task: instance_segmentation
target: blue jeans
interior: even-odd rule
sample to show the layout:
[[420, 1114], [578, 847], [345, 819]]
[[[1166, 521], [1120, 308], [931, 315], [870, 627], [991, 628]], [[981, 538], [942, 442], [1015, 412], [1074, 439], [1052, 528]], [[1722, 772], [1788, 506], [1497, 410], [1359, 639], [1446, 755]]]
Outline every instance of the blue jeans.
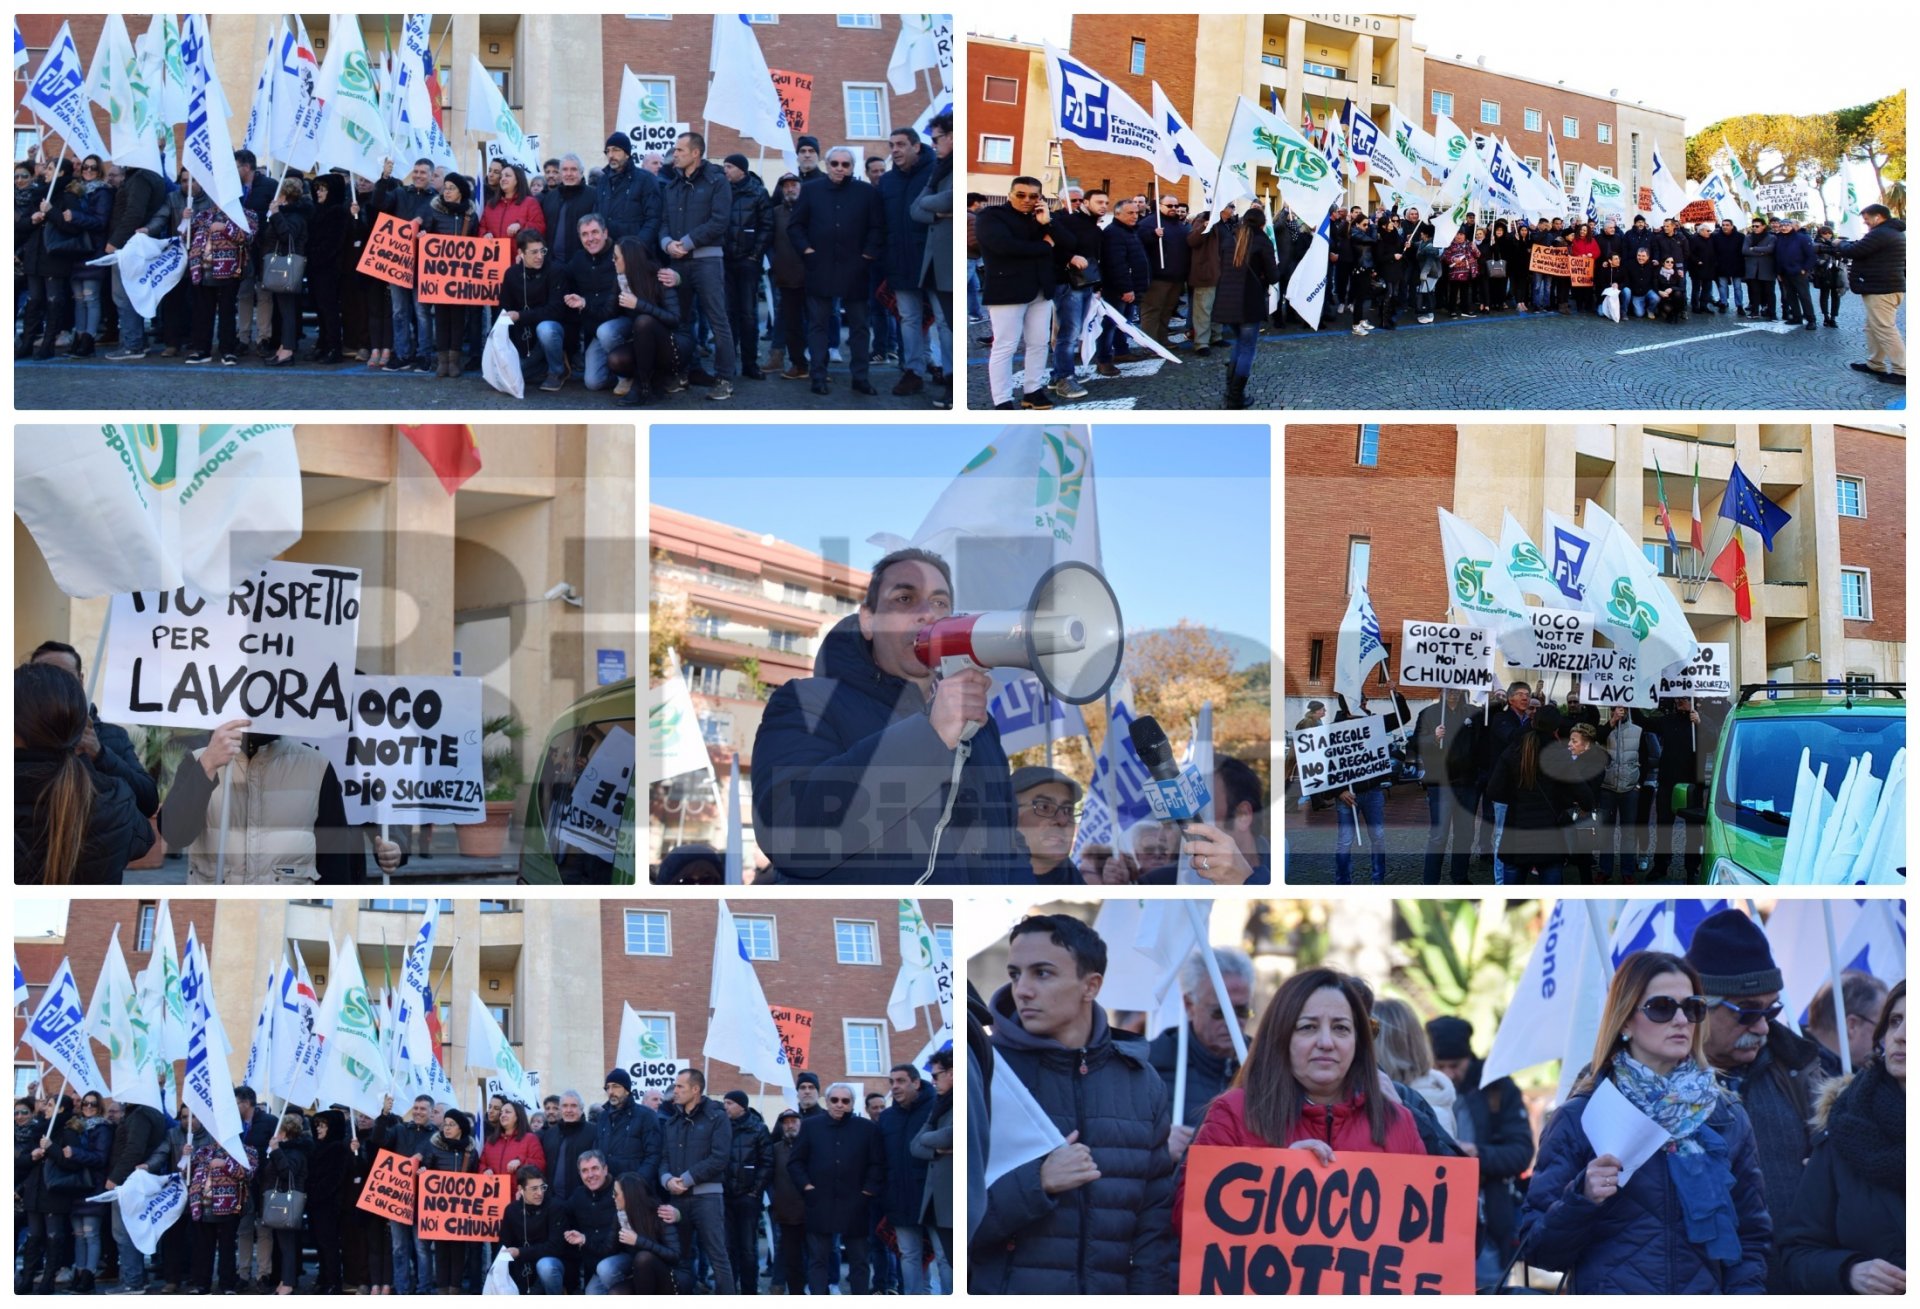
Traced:
[[432, 306], [419, 304], [412, 289], [395, 285], [389, 287], [393, 326], [393, 357], [404, 360], [423, 357], [433, 349]]
[[895, 287], [894, 293], [898, 311], [902, 370], [925, 376], [927, 361], [927, 334], [925, 325], [926, 299], [923, 290]]
[[689, 256], [675, 261], [672, 265], [681, 278], [678, 289], [681, 321], [690, 322], [693, 308], [696, 303], [714, 341], [715, 377], [724, 380], [736, 376], [739, 371], [737, 352], [727, 313], [724, 259]]
[[1233, 375], [1242, 378], [1250, 377], [1260, 333], [1260, 322], [1238, 324], [1234, 329], [1231, 362]]
[[125, 1226], [121, 1214], [121, 1206], [117, 1203], [109, 1206], [112, 1235], [119, 1253], [120, 1285], [122, 1290], [130, 1292], [142, 1290], [147, 1285], [147, 1258], [134, 1243]]
[[1504, 885], [1512, 883], [1515, 879], [1515, 870], [1500, 857], [1499, 850], [1509, 806], [1505, 803], [1493, 802], [1494, 820], [1493, 838], [1494, 848], [1494, 867], [1496, 884]]
[[1746, 284], [1743, 278], [1722, 276], [1715, 279], [1718, 303], [1723, 307], [1733, 305], [1736, 309], [1743, 310], [1747, 307]]
[[1534, 309], [1546, 309], [1551, 307], [1554, 289], [1552, 277], [1535, 272], [1532, 276], [1531, 303]]
[[586, 1282], [584, 1294], [593, 1295], [611, 1294], [628, 1279], [633, 1256], [629, 1254], [618, 1254], [598, 1261]]
[[[1097, 292], [1092, 287], [1077, 289], [1064, 284], [1056, 288], [1053, 299], [1056, 320], [1052, 381], [1059, 381], [1073, 377], [1077, 366], [1080, 334], [1092, 305], [1092, 298]], [[981, 309], [978, 316], [985, 316], [985, 310]]]
[[1426, 793], [1429, 811], [1430, 828], [1423, 869], [1423, 884], [1439, 885], [1442, 864], [1448, 862], [1448, 846], [1450, 841], [1454, 848], [1450, 864], [1450, 878], [1456, 885], [1469, 882], [1471, 826], [1477, 795], [1471, 786], [1461, 787], [1441, 783], [1428, 786]]
[[73, 1266], [76, 1271], [98, 1273], [101, 1256], [101, 1219], [99, 1215], [76, 1215], [71, 1218], [73, 1242]]
[[632, 329], [631, 320], [620, 316], [601, 323], [595, 330], [585, 350], [585, 385], [588, 390], [606, 389], [614, 384], [614, 379], [608, 365], [608, 352], [630, 339]]
[[1337, 797], [1334, 804], [1337, 826], [1335, 864], [1336, 884], [1352, 884], [1352, 850], [1357, 834], [1356, 818], [1364, 817], [1367, 823], [1372, 880], [1375, 885], [1383, 884], [1386, 871], [1384, 812], [1385, 792], [1376, 789], [1354, 792], [1355, 805], [1349, 806]]
[[978, 274], [981, 260], [969, 258], [967, 262], [967, 307], [970, 321], [986, 317], [981, 298], [982, 289]]
[[535, 336], [537, 343], [545, 358], [548, 377], [558, 377], [565, 367], [564, 341], [565, 327], [561, 321], [549, 320], [536, 325]]
[[413, 1226], [389, 1220], [389, 1225], [393, 1267], [393, 1289], [395, 1294], [431, 1294], [435, 1285], [430, 1252], [425, 1243], [419, 1240]]
[[76, 334], [98, 336], [103, 310], [101, 291], [101, 278], [71, 278], [71, 287], [74, 321], [73, 329]]
[[564, 1295], [565, 1265], [561, 1259], [549, 1256], [540, 1258], [536, 1263], [535, 1276], [542, 1294], [554, 1296]]
[[[135, 353], [143, 352], [147, 347], [145, 321], [133, 306], [126, 293], [120, 268], [117, 264], [111, 267], [111, 293], [119, 312], [121, 351]], [[60, 329], [58, 322], [49, 322], [48, 327], [49, 338]]]
[[1640, 793], [1638, 789], [1622, 793], [1603, 788], [1598, 793], [1598, 868], [1602, 874], [1611, 876], [1614, 870], [1614, 848], [1617, 824], [1623, 874], [1635, 871], [1636, 856], [1641, 828], [1639, 820]]
[[1638, 295], [1627, 294], [1627, 300], [1633, 316], [1638, 317], [1652, 317], [1657, 310], [1660, 302], [1657, 294], [1652, 291]]
[[902, 1292], [907, 1295], [929, 1295], [928, 1282], [923, 1258], [927, 1247], [927, 1229], [921, 1226], [897, 1225], [894, 1230], [900, 1254]]

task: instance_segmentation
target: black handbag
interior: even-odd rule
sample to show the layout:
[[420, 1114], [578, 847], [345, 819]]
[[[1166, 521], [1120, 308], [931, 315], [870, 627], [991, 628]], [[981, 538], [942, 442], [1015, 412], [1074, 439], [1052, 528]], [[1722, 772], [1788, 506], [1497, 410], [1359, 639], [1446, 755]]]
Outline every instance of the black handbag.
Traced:
[[1507, 261], [1503, 259], [1489, 259], [1486, 264], [1486, 275], [1492, 279], [1504, 279], [1508, 276], [1507, 269]]
[[1102, 281], [1102, 271], [1098, 259], [1088, 259], [1087, 266], [1083, 268], [1078, 268], [1069, 263], [1066, 269], [1069, 286], [1076, 290], [1088, 289], [1099, 286]]
[[51, 1151], [42, 1160], [42, 1185], [49, 1193], [63, 1195], [89, 1195], [96, 1189], [87, 1169], [71, 1164]]
[[298, 293], [304, 289], [306, 256], [299, 254], [276, 253], [266, 256], [260, 286], [271, 292], [289, 294]]
[[259, 1226], [275, 1230], [298, 1230], [303, 1224], [306, 1196], [305, 1192], [294, 1190], [270, 1190], [265, 1193], [261, 1212], [257, 1221]]

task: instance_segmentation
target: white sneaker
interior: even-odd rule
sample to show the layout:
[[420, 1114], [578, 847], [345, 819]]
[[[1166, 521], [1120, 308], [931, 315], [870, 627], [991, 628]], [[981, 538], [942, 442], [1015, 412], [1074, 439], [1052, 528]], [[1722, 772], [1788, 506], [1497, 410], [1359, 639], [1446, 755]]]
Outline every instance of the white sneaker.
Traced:
[[1367, 324], [1363, 322], [1354, 325], [1351, 330], [1354, 335], [1363, 337], [1370, 334], [1372, 328]]
[[1434, 316], [1430, 314], [1418, 316], [1417, 322], [1421, 324], [1431, 324], [1434, 320]]
[[839, 363], [845, 362], [844, 361], [839, 347], [831, 347], [829, 353], [830, 362]]

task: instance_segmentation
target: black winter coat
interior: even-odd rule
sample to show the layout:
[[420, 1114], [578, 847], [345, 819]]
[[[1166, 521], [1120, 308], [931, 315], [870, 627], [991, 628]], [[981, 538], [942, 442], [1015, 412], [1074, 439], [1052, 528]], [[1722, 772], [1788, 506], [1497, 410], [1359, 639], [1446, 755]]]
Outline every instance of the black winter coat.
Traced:
[[725, 1192], [729, 1199], [756, 1199], [769, 1184], [773, 1155], [773, 1143], [764, 1119], [757, 1111], [749, 1108], [738, 1118], [730, 1118], [729, 1160], [725, 1182]]
[[1173, 1293], [1178, 1244], [1170, 1222], [1175, 1168], [1165, 1145], [1172, 1126], [1168, 1093], [1139, 1042], [1116, 1039], [1099, 1004], [1093, 1007], [1093, 1030], [1087, 1047], [1077, 1051], [1026, 1033], [1013, 1009], [1009, 987], [1001, 987], [992, 1000], [995, 1070], [1011, 1069], [1063, 1136], [1077, 1131], [1102, 1175], [1092, 1183], [1054, 1196], [1043, 1192], [1040, 1158], [1007, 1172], [988, 1189], [986, 1212], [970, 1243], [972, 1293], [1068, 1296]]
[[1192, 253], [1187, 240], [1189, 229], [1188, 223], [1169, 218], [1157, 218], [1158, 227], [1164, 235], [1156, 237], [1148, 220], [1143, 218], [1138, 228], [1149, 262], [1150, 280], [1175, 282], [1184, 286], [1191, 273]]
[[[86, 770], [94, 789], [93, 806], [70, 881], [82, 885], [120, 884], [127, 864], [145, 854], [154, 841], [150, 816], [141, 812], [129, 784], [96, 768]], [[64, 752], [16, 749], [15, 858], [14, 880], [19, 883], [44, 882], [48, 833], [45, 815], [40, 808], [40, 799], [66, 757]], [[102, 758], [108, 753], [103, 740]]]
[[1817, 1136], [1797, 1193], [1790, 1204], [1776, 1202], [1776, 1260], [1788, 1291], [1811, 1295], [1851, 1293], [1848, 1277], [1855, 1265], [1875, 1258], [1906, 1268], [1907, 1228], [1905, 1212], [1906, 1097], [1878, 1057], [1852, 1077], [1823, 1086], [1813, 1123]]
[[354, 1161], [350, 1152], [344, 1114], [328, 1109], [320, 1115], [329, 1122], [329, 1135], [323, 1140], [315, 1139], [309, 1162], [307, 1187], [309, 1208], [315, 1210], [337, 1210], [347, 1203], [348, 1177]]
[[730, 260], [751, 262], [757, 266], [769, 247], [773, 234], [773, 202], [760, 178], [749, 171], [739, 182], [730, 183], [730, 219], [725, 241], [725, 257]]
[[[1150, 286], [1151, 266], [1137, 225], [1130, 227], [1116, 219], [1103, 229], [1101, 253], [1102, 275], [1102, 295], [1110, 304], [1120, 305], [1128, 292], [1138, 297], [1144, 297]], [[1216, 321], [1228, 321], [1219, 318], [1216, 299]], [[1222, 277], [1227, 275], [1223, 266]]]
[[269, 1191], [304, 1191], [308, 1190], [314, 1142], [308, 1137], [302, 1137], [277, 1142], [260, 1166], [256, 1187], [252, 1188], [263, 1194]]
[[1575, 811], [1590, 813], [1597, 807], [1597, 770], [1580, 768], [1563, 742], [1555, 740], [1539, 745], [1534, 786], [1523, 786], [1520, 774], [1521, 756], [1527, 742], [1524, 735], [1507, 747], [1496, 765], [1486, 793], [1494, 802], [1509, 805], [1501, 845], [1503, 859], [1509, 851], [1523, 863], [1528, 855], [1563, 857], [1568, 851], [1568, 834]]
[[435, 196], [420, 219], [421, 231], [425, 233], [454, 236], [473, 236], [478, 230], [478, 221], [470, 204], [457, 211], [448, 208], [443, 198]]
[[929, 1162], [912, 1154], [912, 1143], [932, 1114], [936, 1096], [930, 1083], [923, 1082], [913, 1105], [904, 1109], [892, 1103], [877, 1118], [885, 1161], [886, 1175], [881, 1201], [886, 1217], [897, 1226], [919, 1224]]
[[687, 241], [693, 250], [722, 246], [726, 237], [732, 208], [731, 187], [722, 168], [711, 162], [703, 162], [690, 176], [675, 166], [668, 166], [660, 175], [663, 194], [659, 239], [661, 250], [671, 240]]
[[1858, 295], [1904, 293], [1906, 282], [1904, 253], [1905, 223], [1902, 219], [1890, 218], [1871, 229], [1865, 236], [1853, 241], [1840, 241], [1833, 243], [1834, 252], [1850, 262], [1848, 288]]
[[537, 1206], [530, 1206], [515, 1198], [504, 1210], [498, 1236], [499, 1246], [519, 1251], [510, 1264], [510, 1273], [524, 1295], [530, 1292], [539, 1259], [547, 1257], [565, 1259], [572, 1248], [563, 1241], [564, 1217], [559, 1212], [559, 1202], [549, 1199]]
[[531, 340], [537, 324], [564, 318], [566, 310], [560, 299], [564, 292], [560, 284], [562, 275], [548, 260], [539, 270], [531, 270], [522, 263], [516, 263], [506, 271], [502, 279], [500, 305], [501, 312], [516, 311], [519, 316], [512, 329], [516, 339]]
[[1718, 278], [1744, 279], [1745, 274], [1744, 237], [1738, 230], [1730, 231], [1718, 227], [1711, 238], [1714, 259], [1713, 266], [1714, 275]]
[[107, 1179], [117, 1185], [124, 1183], [136, 1169], [144, 1165], [149, 1172], [159, 1172], [165, 1168], [169, 1152], [169, 1123], [159, 1112], [148, 1106], [127, 1103], [121, 1121], [115, 1128], [108, 1164]]
[[658, 1167], [661, 1178], [672, 1175], [688, 1182], [695, 1193], [718, 1193], [723, 1190], [730, 1163], [732, 1147], [731, 1123], [719, 1101], [703, 1096], [688, 1112], [674, 1104], [664, 1118]]
[[976, 234], [983, 257], [981, 272], [982, 303], [989, 305], [1026, 305], [1036, 298], [1050, 296], [1057, 283], [1063, 247], [1075, 238], [1056, 229], [1064, 225], [1052, 215], [1044, 228], [1032, 213], [1022, 214], [1009, 204], [988, 206], [976, 214]]
[[618, 304], [619, 289], [612, 244], [604, 245], [597, 255], [576, 244], [575, 251], [560, 271], [563, 283], [559, 293], [580, 295], [585, 302], [584, 308], [576, 311], [584, 334], [590, 334], [603, 323], [619, 316], [624, 312]]
[[134, 234], [143, 230], [167, 202], [167, 182], [158, 174], [146, 168], [127, 168], [122, 183], [114, 192], [111, 208], [106, 242], [117, 249], [125, 245]]
[[283, 205], [268, 218], [263, 253], [306, 255], [314, 207], [310, 200], [302, 198]]
[[466, 1138], [450, 1142], [437, 1131], [414, 1153], [421, 1169], [450, 1172], [474, 1172], [478, 1170], [479, 1152], [473, 1141]]
[[[1170, 1109], [1175, 1121], [1185, 1126], [1198, 1128], [1214, 1098], [1231, 1087], [1240, 1065], [1231, 1053], [1222, 1056], [1209, 1051], [1195, 1038], [1189, 1038], [1184, 1112], [1176, 1106]], [[1153, 1039], [1149, 1049], [1150, 1062], [1165, 1084], [1170, 1107], [1177, 1075], [1179, 1030], [1169, 1028]]]
[[546, 1160], [546, 1176], [549, 1183], [550, 1202], [563, 1202], [581, 1187], [577, 1161], [581, 1154], [596, 1148], [595, 1124], [583, 1116], [578, 1123], [569, 1124], [562, 1121], [550, 1123], [537, 1134]]
[[561, 1233], [571, 1229], [579, 1232], [586, 1238], [583, 1246], [565, 1245], [564, 1249], [584, 1267], [591, 1268], [593, 1262], [618, 1254], [619, 1212], [615, 1203], [615, 1179], [609, 1176], [600, 1190], [592, 1191], [579, 1184], [562, 1205]]
[[651, 254], [658, 254], [662, 208], [662, 187], [656, 176], [630, 160], [623, 169], [604, 168], [590, 188], [593, 199], [590, 211], [599, 213], [605, 221], [612, 241], [630, 238], [639, 239]]
[[[920, 690], [880, 670], [858, 626], [858, 615], [848, 615], [823, 640], [812, 677], [788, 681], [772, 694], [756, 735], [753, 813], [757, 840], [783, 881], [881, 885], [912, 883], [925, 874], [934, 831], [947, 804], [955, 757], [932, 727]], [[989, 721], [973, 736], [930, 881], [937, 884], [1017, 882], [1030, 879], [1031, 863], [1015, 842], [1010, 772], [996, 727]], [[876, 787], [889, 788], [885, 809], [873, 808]]]
[[637, 1172], [651, 1181], [658, 1181], [662, 1148], [661, 1118], [630, 1095], [624, 1105], [616, 1110], [610, 1102], [602, 1105], [593, 1121], [595, 1146], [605, 1157], [610, 1174], [617, 1178], [626, 1172]]
[[578, 233], [578, 222], [584, 217], [595, 212], [596, 197], [594, 191], [583, 182], [573, 187], [561, 185], [544, 190], [539, 197], [546, 228], [550, 267], [561, 265], [582, 249]]
[[879, 1199], [886, 1182], [885, 1156], [879, 1129], [873, 1122], [850, 1113], [836, 1121], [829, 1113], [806, 1118], [788, 1164], [789, 1176], [802, 1192], [806, 1207], [805, 1227], [809, 1233], [865, 1234], [869, 1229], [868, 1204]]
[[372, 194], [372, 206], [376, 212], [392, 214], [404, 222], [420, 222], [437, 197], [437, 192], [431, 187], [414, 188], [394, 176], [376, 180]]
[[770, 243], [772, 275], [775, 287], [783, 290], [802, 289], [806, 279], [806, 262], [798, 246], [793, 243], [790, 233], [791, 221], [798, 204], [797, 198], [792, 202], [781, 201], [773, 205], [770, 211], [772, 238]]
[[802, 253], [806, 268], [805, 289], [810, 297], [866, 298], [873, 264], [881, 257], [884, 223], [879, 193], [867, 182], [851, 179], [837, 184], [827, 179], [804, 184], [788, 225], [789, 238]]
[[925, 188], [933, 170], [934, 154], [930, 148], [922, 147], [917, 165], [911, 169], [889, 168], [881, 177], [878, 188], [883, 220], [882, 263], [885, 276], [892, 285], [911, 289], [918, 286], [928, 227], [911, 217], [912, 203]]
[[310, 276], [337, 275], [346, 255], [350, 214], [344, 200], [338, 197], [341, 179], [334, 178], [327, 203], [315, 205], [312, 213], [308, 242], [308, 268]]
[[1268, 312], [1268, 288], [1278, 281], [1279, 273], [1274, 247], [1266, 232], [1256, 228], [1249, 231], [1245, 263], [1237, 266], [1233, 261], [1241, 228], [1235, 227], [1223, 239], [1219, 278], [1213, 313], [1214, 321], [1232, 326], [1264, 322]]
[[1518, 1212], [1526, 1197], [1517, 1182], [1533, 1163], [1535, 1145], [1524, 1099], [1516, 1084], [1505, 1076], [1477, 1086], [1483, 1061], [1475, 1059], [1465, 1080], [1478, 1088], [1460, 1093], [1456, 1102], [1456, 1119], [1463, 1106], [1472, 1124], [1472, 1139], [1477, 1149], [1486, 1236], [1494, 1242], [1503, 1260], [1510, 1256], [1517, 1240]]

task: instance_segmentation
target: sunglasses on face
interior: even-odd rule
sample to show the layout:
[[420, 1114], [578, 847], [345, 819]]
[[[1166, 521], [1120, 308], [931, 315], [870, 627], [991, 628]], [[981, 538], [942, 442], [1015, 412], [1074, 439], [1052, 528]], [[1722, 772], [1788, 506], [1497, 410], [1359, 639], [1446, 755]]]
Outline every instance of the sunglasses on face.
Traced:
[[[1232, 1013], [1244, 1022], [1251, 1021], [1254, 1015], [1252, 1005], [1239, 1005], [1233, 1007]], [[1225, 1013], [1216, 1002], [1207, 1008], [1207, 1015], [1214, 1021], [1220, 1021], [1224, 1019]]]
[[842, 161], [829, 160], [826, 166], [830, 168], [843, 169], [851, 169], [854, 165], [849, 161], [840, 160]]
[[1677, 1013], [1684, 1015], [1689, 1024], [1698, 1024], [1705, 1019], [1709, 1007], [1704, 997], [1694, 996], [1679, 998], [1668, 996], [1656, 996], [1642, 1003], [1639, 1010], [1655, 1023], [1663, 1024], [1671, 1022]]
[[1764, 1020], [1769, 1021], [1779, 1016], [1784, 1010], [1784, 1004], [1776, 1002], [1762, 1009], [1756, 1009], [1744, 1007], [1729, 999], [1721, 999], [1713, 1003], [1714, 1007], [1723, 1008], [1735, 1014], [1737, 1023], [1742, 1026], [1753, 1026]]
[[847, 1097], [829, 1097], [827, 1103], [837, 1105], [851, 1105], [852, 1101]]

